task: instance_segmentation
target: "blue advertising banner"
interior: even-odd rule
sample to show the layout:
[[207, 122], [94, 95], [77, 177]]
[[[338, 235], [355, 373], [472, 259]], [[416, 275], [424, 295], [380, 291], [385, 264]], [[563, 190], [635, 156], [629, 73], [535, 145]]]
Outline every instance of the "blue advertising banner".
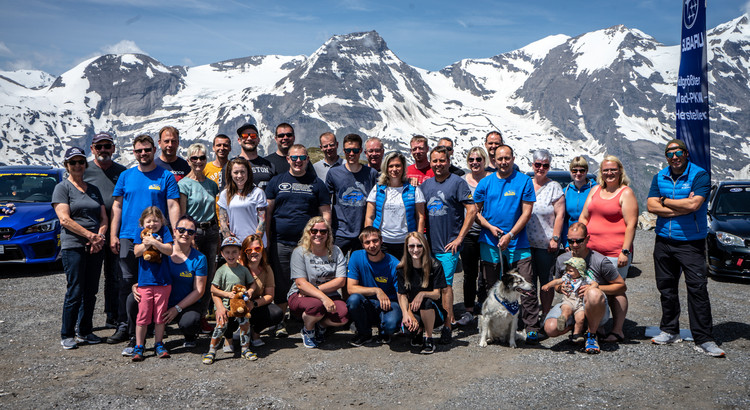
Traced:
[[682, 22], [681, 53], [676, 100], [676, 122], [677, 138], [685, 142], [689, 151], [691, 161], [711, 174], [709, 110], [707, 63], [706, 14], [706, 0], [682, 0]]

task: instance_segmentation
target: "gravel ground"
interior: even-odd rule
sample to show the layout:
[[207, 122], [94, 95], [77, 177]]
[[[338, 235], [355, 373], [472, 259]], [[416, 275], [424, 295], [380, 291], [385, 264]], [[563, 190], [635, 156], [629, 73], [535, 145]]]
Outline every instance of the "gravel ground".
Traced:
[[[124, 344], [84, 346], [65, 352], [59, 344], [60, 313], [65, 289], [64, 273], [31, 267], [4, 268], [0, 282], [0, 408], [197, 407], [306, 408], [358, 407], [367, 408], [404, 407], [429, 408], [507, 408], [512, 407], [559, 408], [589, 407], [750, 408], [750, 326], [745, 322], [750, 315], [750, 284], [709, 281], [715, 336], [727, 353], [727, 359], [712, 358], [696, 352], [688, 341], [672, 346], [653, 346], [644, 335], [644, 327], [657, 325], [660, 317], [659, 296], [654, 284], [651, 255], [654, 233], [639, 231], [636, 237], [635, 262], [627, 281], [630, 309], [625, 329], [627, 340], [622, 344], [604, 344], [600, 355], [587, 355], [562, 337], [515, 349], [499, 345], [478, 348], [476, 322], [454, 332], [454, 342], [428, 357], [413, 353], [407, 338], [397, 337], [389, 346], [349, 348], [350, 331], [336, 332], [322, 349], [304, 349], [296, 323], [290, 326], [291, 336], [283, 340], [263, 336], [266, 346], [257, 349], [260, 359], [253, 363], [218, 352], [217, 360], [212, 366], [201, 365], [200, 356], [207, 350], [208, 338], [200, 338], [197, 349], [183, 350], [181, 335], [173, 328], [167, 341], [173, 357], [162, 360], [149, 355], [143, 363], [134, 363], [120, 355]], [[105, 319], [99, 306], [94, 323], [101, 326]], [[99, 328], [94, 333], [108, 337], [113, 331]], [[461, 295], [457, 294], [457, 311], [462, 312]], [[681, 289], [683, 312], [686, 308], [683, 285]], [[680, 324], [688, 328], [686, 312]], [[461, 275], [457, 275], [456, 289], [460, 289]]]

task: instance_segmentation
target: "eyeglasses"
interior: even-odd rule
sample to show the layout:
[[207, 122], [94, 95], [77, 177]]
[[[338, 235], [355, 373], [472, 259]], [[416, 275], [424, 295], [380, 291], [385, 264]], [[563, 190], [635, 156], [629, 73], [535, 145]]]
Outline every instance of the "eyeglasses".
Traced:
[[312, 228], [311, 230], [310, 228], [310, 233], [314, 235], [318, 234], [325, 235], [328, 233], [328, 229], [318, 229]]
[[287, 137], [290, 138], [294, 137], [295, 134], [292, 132], [288, 133], [281, 133], [276, 135], [276, 138], [283, 138]]
[[191, 155], [190, 160], [194, 162], [201, 161], [205, 161], [207, 160], [207, 156], [206, 155], [203, 155], [199, 156], [192, 156]]
[[261, 246], [258, 246], [254, 247], [248, 247], [245, 251], [246, 254], [257, 253], [261, 253], [263, 249]]
[[86, 160], [84, 159], [80, 159], [82, 160], [69, 160], [68, 163], [70, 165], [82, 165], [86, 164]]
[[584, 174], [588, 171], [586, 169], [578, 168], [574, 168], [576, 169], [571, 169], [571, 173], [574, 174]]
[[470, 163], [476, 162], [479, 163], [483, 161], [483, 158], [479, 157], [470, 157], [466, 160]]
[[177, 227], [176, 229], [179, 234], [183, 234], [187, 233], [189, 235], [187, 236], [192, 236], [195, 234], [196, 230], [182, 227]]
[[304, 161], [308, 159], [308, 156], [306, 155], [290, 155], [289, 158], [293, 161]]
[[358, 154], [361, 152], [361, 148], [345, 148], [344, 151], [347, 154], [352, 154], [350, 153]]
[[138, 154], [145, 153], [149, 153], [153, 151], [153, 148], [144, 148], [140, 149], [133, 149], [134, 153]]
[[666, 157], [669, 159], [671, 159], [675, 156], [679, 158], [683, 156], [684, 155], [684, 151], [680, 150], [676, 150], [678, 151], [670, 152], [666, 153]]
[[568, 238], [569, 243], [574, 244], [582, 244], [586, 239], [587, 238], [576, 239]]
[[423, 245], [420, 243], [416, 244], [408, 244], [408, 249], [419, 249], [423, 248]]
[[98, 144], [94, 145], [95, 150], [110, 149], [112, 148], [112, 144], [110, 143], [107, 143], [103, 144]]
[[244, 133], [240, 136], [244, 139], [256, 139], [258, 138], [258, 134], [256, 133]]
[[538, 162], [533, 164], [534, 168], [539, 168], [548, 169], [550, 168], [550, 164], [548, 163], [540, 163]]

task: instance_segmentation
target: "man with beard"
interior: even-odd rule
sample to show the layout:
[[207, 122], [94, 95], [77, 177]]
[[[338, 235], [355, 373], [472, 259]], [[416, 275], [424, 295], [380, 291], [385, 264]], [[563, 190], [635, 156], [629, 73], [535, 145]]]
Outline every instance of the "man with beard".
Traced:
[[376, 137], [372, 137], [367, 139], [365, 143], [365, 152], [367, 160], [367, 165], [372, 168], [379, 172], [381, 171], [381, 163], [384, 156], [384, 147], [381, 140]]
[[339, 157], [337, 150], [339, 145], [334, 134], [331, 132], [325, 132], [319, 136], [320, 148], [325, 158], [317, 162], [313, 166], [317, 175], [322, 181], [326, 181], [326, 177], [329, 170], [333, 168], [341, 165], [344, 163], [343, 159]]
[[257, 150], [260, 139], [259, 132], [256, 126], [250, 123], [246, 123], [237, 129], [238, 139], [241, 149], [240, 156], [248, 160], [250, 164], [253, 175], [253, 183], [264, 191], [271, 178], [278, 173], [275, 167], [269, 160], [258, 155]]
[[164, 126], [159, 132], [159, 136], [158, 143], [161, 151], [160, 156], [154, 160], [155, 164], [171, 172], [174, 175], [176, 182], [192, 171], [187, 161], [177, 155], [179, 148], [179, 132], [175, 127], [169, 126]]
[[[295, 144], [295, 133], [293, 127], [287, 123], [281, 123], [276, 127], [275, 134], [275, 139], [277, 146], [277, 150], [264, 158], [273, 164], [275, 175], [282, 174], [288, 172], [290, 166], [287, 160], [290, 147]], [[311, 162], [307, 161], [306, 173], [307, 172], [314, 174], [315, 171]]]
[[[134, 334], [135, 330], [134, 321], [130, 327], [126, 309], [126, 300], [132, 290], [131, 286], [137, 281], [138, 271], [138, 261], [134, 254], [134, 240], [139, 237], [142, 229], [138, 224], [142, 211], [149, 206], [157, 206], [168, 219], [169, 224], [173, 228], [180, 215], [179, 199], [180, 195], [178, 185], [172, 173], [156, 164], [154, 160], [155, 147], [153, 139], [145, 133], [135, 138], [133, 151], [138, 165], [123, 172], [117, 182], [113, 192], [112, 217], [110, 231], [110, 249], [120, 256], [119, 264], [122, 275], [119, 290], [118, 329], [106, 342], [112, 344], [131, 339], [131, 344], [135, 346]], [[172, 242], [171, 230], [167, 229], [162, 242]], [[133, 351], [127, 350], [122, 353], [128, 355]]]
[[454, 148], [453, 139], [446, 137], [441, 137], [437, 145], [445, 147], [448, 157], [450, 163], [449, 172], [456, 175], [460, 177], [465, 175], [466, 171], [452, 164], [452, 157], [454, 153]]
[[[112, 194], [120, 174], [127, 169], [122, 165], [113, 161], [112, 156], [116, 149], [113, 137], [106, 133], [95, 134], [90, 147], [95, 159], [90, 161], [83, 175], [84, 182], [94, 185], [100, 190], [107, 213], [107, 217], [111, 220], [112, 214], [112, 205], [114, 200]], [[104, 273], [104, 309], [106, 316], [106, 327], [113, 328], [117, 327], [118, 307], [119, 256], [108, 249], [105, 252], [103, 267]], [[108, 242], [104, 248], [109, 248]]]
[[231, 150], [231, 140], [226, 134], [219, 134], [214, 137], [212, 149], [215, 155], [214, 161], [207, 163], [204, 169], [204, 175], [216, 183], [220, 191], [225, 187], [226, 182], [224, 176], [225, 171], [224, 169], [228, 161], [228, 156]]

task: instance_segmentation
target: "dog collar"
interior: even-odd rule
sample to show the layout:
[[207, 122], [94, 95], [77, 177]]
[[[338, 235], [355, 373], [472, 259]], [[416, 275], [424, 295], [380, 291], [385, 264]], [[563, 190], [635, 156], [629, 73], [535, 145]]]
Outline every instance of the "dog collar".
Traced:
[[497, 295], [493, 293], [494, 298], [503, 306], [505, 307], [508, 312], [512, 315], [513, 315], [517, 314], [520, 308], [519, 302], [517, 301], [512, 302], [504, 300], [501, 300]]

